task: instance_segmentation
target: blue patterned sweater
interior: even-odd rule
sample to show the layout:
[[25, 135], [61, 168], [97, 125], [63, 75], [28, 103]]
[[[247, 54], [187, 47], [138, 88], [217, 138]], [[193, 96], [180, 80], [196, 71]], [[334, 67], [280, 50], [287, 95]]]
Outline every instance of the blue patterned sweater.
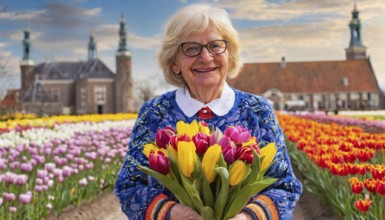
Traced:
[[[199, 120], [198, 116], [187, 117], [179, 107], [175, 100], [175, 91], [172, 91], [155, 98], [144, 104], [141, 108], [132, 133], [128, 148], [128, 152], [124, 162], [118, 175], [115, 187], [115, 193], [120, 201], [122, 211], [128, 216], [130, 220], [144, 219], [147, 207], [155, 197], [162, 193], [168, 196], [170, 200], [175, 200], [174, 196], [154, 179], [138, 171], [135, 164], [137, 163], [148, 165], [148, 160], [142, 152], [144, 144], [154, 141], [156, 132], [158, 128], [164, 128], [168, 126], [175, 128], [177, 121], [182, 120], [189, 123], [195, 120]], [[279, 125], [274, 111], [265, 98], [258, 96], [242, 92], [234, 89], [235, 93], [235, 102], [233, 107], [225, 116], [214, 116], [213, 118], [205, 120], [208, 125], [218, 127], [223, 131], [229, 126], [240, 125], [248, 128], [261, 144], [262, 147], [271, 142], [275, 142], [278, 149], [276, 158], [281, 158], [267, 171], [266, 175], [279, 178], [273, 185], [261, 192], [273, 201], [278, 213], [279, 219], [291, 219], [294, 208], [302, 192], [302, 185], [294, 175], [291, 164], [285, 144], [284, 136]]]

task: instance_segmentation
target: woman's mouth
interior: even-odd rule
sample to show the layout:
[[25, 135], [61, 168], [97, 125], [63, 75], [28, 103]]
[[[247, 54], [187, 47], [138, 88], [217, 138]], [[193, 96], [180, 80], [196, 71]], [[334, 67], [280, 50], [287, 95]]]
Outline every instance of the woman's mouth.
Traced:
[[194, 72], [200, 73], [204, 73], [213, 71], [217, 69], [217, 67], [211, 67], [209, 68], [205, 68], [193, 69]]

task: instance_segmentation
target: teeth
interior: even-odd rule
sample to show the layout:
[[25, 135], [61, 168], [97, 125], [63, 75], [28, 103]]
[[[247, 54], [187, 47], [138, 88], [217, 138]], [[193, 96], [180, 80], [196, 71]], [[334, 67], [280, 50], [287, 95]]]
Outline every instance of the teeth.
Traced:
[[217, 69], [215, 68], [211, 68], [207, 69], [195, 69], [195, 71], [200, 72], [206, 72], [211, 71]]

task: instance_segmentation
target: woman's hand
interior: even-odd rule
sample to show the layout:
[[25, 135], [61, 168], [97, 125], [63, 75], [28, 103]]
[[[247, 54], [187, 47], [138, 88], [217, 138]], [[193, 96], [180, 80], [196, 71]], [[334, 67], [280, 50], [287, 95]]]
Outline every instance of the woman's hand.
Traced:
[[228, 219], [229, 220], [252, 220], [252, 217], [248, 214], [245, 212], [240, 212], [239, 214], [232, 218]]
[[190, 207], [179, 204], [175, 204], [171, 210], [170, 215], [170, 220], [202, 220], [202, 217]]

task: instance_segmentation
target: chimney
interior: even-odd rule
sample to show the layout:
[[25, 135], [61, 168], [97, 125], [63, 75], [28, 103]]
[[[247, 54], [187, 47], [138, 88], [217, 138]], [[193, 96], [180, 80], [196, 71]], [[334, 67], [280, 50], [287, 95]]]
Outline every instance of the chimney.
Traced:
[[282, 67], [280, 68], [286, 68], [287, 64], [285, 60], [285, 59], [284, 55], [281, 60], [280, 66]]

